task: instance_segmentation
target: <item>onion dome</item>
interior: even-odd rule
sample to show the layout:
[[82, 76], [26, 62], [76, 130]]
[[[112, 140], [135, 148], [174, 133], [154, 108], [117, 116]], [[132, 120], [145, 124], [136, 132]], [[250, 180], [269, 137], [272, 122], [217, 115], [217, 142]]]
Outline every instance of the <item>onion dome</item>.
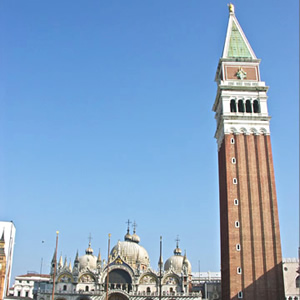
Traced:
[[80, 270], [87, 269], [93, 270], [97, 268], [97, 257], [93, 255], [93, 249], [91, 248], [91, 244], [89, 241], [89, 245], [87, 249], [86, 250], [86, 254], [80, 257], [79, 258], [79, 268]]
[[136, 243], [139, 243], [140, 242], [140, 238], [135, 232], [132, 236], [132, 241]]
[[91, 243], [89, 243], [89, 245], [87, 249], [86, 250], [86, 254], [88, 255], [92, 255], [93, 253], [93, 249], [91, 247]]
[[191, 269], [191, 264], [188, 260], [186, 256], [186, 253], [183, 257], [181, 254], [182, 252], [178, 245], [178, 241], [179, 241], [177, 238], [177, 242], [176, 247], [174, 251], [174, 255], [169, 258], [165, 263], [164, 268], [165, 271], [169, 271], [173, 270], [176, 273], [180, 274], [183, 270], [185, 267], [187, 270], [188, 274], [191, 274], [192, 268]]
[[133, 227], [134, 227], [133, 231], [132, 240], [133, 242], [138, 243], [140, 242], [140, 238], [136, 233], [136, 227], [137, 225], [134, 221]]
[[175, 248], [173, 253], [175, 254], [173, 255], [181, 255], [182, 251], [181, 250], [178, 246], [178, 243], [176, 247], [177, 248]]
[[132, 235], [130, 235], [129, 230], [128, 231], [124, 237], [124, 240], [127, 241], [132, 241]]

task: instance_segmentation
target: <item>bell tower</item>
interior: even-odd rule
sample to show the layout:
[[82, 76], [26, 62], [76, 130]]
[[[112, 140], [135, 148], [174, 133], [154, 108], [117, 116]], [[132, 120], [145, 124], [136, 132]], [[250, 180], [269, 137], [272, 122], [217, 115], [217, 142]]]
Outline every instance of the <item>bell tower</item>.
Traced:
[[3, 231], [0, 241], [0, 300], [4, 300], [3, 299], [6, 295], [5, 296], [6, 287], [5, 289], [6, 267], [6, 260], [5, 247], [4, 230]]
[[273, 299], [284, 300], [284, 290], [282, 268], [282, 260], [277, 203], [269, 126], [270, 118], [267, 105], [267, 92], [268, 88], [261, 79], [259, 67], [260, 61], [255, 55], [235, 15], [234, 6], [229, 4], [229, 19], [223, 54], [219, 61], [215, 79], [218, 86], [217, 93], [213, 107], [217, 124], [215, 136], [218, 146], [220, 207], [222, 300], [237, 299]]

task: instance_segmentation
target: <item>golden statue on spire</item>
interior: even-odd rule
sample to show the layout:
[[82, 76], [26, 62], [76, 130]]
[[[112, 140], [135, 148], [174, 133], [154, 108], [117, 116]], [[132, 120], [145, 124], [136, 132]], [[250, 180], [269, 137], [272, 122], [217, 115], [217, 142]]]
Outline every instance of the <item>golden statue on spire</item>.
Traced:
[[228, 6], [229, 7], [229, 11], [230, 13], [234, 13], [234, 6], [231, 2]]

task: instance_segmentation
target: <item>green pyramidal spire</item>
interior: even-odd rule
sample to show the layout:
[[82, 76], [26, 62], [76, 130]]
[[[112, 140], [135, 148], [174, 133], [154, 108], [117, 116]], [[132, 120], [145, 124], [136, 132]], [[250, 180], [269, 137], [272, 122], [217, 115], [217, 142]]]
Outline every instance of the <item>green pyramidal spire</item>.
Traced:
[[233, 22], [231, 30], [230, 41], [229, 40], [228, 58], [239, 58], [237, 57], [246, 58], [252, 58], [252, 57], [249, 50], [238, 29], [235, 23]]
[[230, 12], [228, 26], [227, 30], [226, 39], [223, 52], [223, 58], [240, 58], [257, 59], [244, 33], [235, 16], [234, 12], [234, 8], [232, 4], [230, 4], [229, 9]]

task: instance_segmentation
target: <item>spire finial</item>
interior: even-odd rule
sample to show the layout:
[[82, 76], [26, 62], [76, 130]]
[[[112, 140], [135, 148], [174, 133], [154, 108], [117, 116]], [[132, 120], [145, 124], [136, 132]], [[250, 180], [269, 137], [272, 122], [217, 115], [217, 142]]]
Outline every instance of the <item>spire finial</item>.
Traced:
[[230, 14], [234, 14], [235, 10], [234, 6], [231, 2], [230, 4], [228, 4]]
[[67, 263], [67, 256], [65, 256], [64, 266], [62, 267], [67, 268], [68, 264]]
[[79, 262], [79, 259], [78, 250], [77, 250], [75, 258], [74, 263], [77, 262]]
[[5, 232], [3, 227], [3, 232], [2, 233], [0, 241], [1, 240], [3, 243], [5, 241], [4, 234]]
[[63, 262], [62, 255], [60, 255], [59, 263], [59, 267], [63, 267]]
[[97, 260], [99, 262], [101, 262], [101, 252], [99, 247], [99, 250]]

